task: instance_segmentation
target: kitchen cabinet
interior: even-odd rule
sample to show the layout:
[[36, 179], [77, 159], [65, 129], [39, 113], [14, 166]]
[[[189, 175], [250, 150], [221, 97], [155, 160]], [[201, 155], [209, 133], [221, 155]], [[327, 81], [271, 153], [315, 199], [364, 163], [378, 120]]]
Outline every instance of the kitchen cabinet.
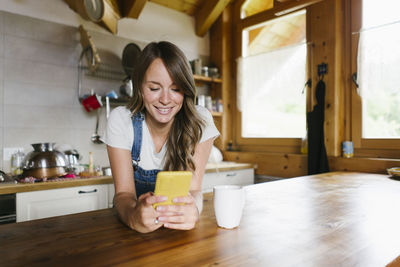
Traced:
[[71, 214], [107, 208], [109, 206], [108, 199], [108, 184], [98, 185], [82, 186], [58, 189], [44, 190], [30, 192], [16, 193], [16, 206], [17, 222], [21, 222], [26, 221], [50, 217]]
[[248, 169], [236, 170], [230, 171], [216, 172], [206, 173], [203, 178], [202, 189], [203, 193], [212, 191], [214, 186], [219, 185], [245, 185], [254, 184], [254, 171], [253, 167]]

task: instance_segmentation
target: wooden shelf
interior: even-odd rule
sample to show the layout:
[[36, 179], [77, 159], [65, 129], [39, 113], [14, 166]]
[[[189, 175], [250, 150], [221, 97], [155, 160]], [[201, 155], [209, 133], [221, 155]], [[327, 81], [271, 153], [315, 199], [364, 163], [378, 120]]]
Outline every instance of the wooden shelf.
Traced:
[[195, 81], [199, 81], [215, 83], [222, 83], [222, 79], [220, 78], [216, 78], [208, 77], [199, 75], [195, 75], [195, 73], [193, 76]]

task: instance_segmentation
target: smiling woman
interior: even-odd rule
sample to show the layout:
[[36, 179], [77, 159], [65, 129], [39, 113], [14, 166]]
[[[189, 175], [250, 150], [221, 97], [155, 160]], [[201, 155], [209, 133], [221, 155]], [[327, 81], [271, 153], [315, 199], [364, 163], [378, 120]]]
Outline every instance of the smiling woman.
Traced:
[[[138, 58], [137, 67], [133, 75], [133, 95], [127, 107], [118, 107], [110, 114], [105, 139], [113, 175], [116, 193], [114, 200], [114, 205], [122, 221], [130, 227], [140, 232], [148, 232], [156, 230], [162, 226], [177, 229], [190, 229], [194, 227], [202, 209], [202, 202], [201, 185], [206, 165], [214, 139], [219, 135], [209, 111], [194, 104], [196, 93], [193, 77], [187, 59], [181, 50], [170, 42], [160, 42], [148, 44]], [[153, 204], [165, 201], [165, 197], [153, 195], [157, 174], [160, 170], [173, 171], [189, 171], [193, 172], [189, 195], [175, 199], [176, 203], [186, 205], [173, 205], [158, 207], [155, 211]]]

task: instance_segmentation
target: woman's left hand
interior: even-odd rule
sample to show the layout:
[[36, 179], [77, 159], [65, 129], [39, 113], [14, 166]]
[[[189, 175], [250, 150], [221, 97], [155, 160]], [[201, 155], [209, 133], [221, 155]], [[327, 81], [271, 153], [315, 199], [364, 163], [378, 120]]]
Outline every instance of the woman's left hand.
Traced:
[[158, 206], [157, 209], [158, 212], [162, 214], [158, 217], [159, 222], [164, 224], [164, 227], [174, 229], [185, 230], [189, 230], [194, 228], [196, 223], [199, 218], [199, 212], [194, 199], [190, 192], [189, 195], [185, 197], [178, 197], [172, 200], [175, 203], [181, 203], [184, 205], [174, 205]]

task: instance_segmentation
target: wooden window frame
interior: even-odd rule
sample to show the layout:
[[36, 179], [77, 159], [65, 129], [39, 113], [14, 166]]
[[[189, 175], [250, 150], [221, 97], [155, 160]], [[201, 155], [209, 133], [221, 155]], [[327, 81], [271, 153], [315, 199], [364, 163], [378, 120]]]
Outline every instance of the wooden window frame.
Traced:
[[[378, 139], [362, 138], [362, 101], [360, 96], [357, 92], [357, 88], [354, 82], [351, 83], [351, 121], [350, 125], [351, 131], [351, 135], [355, 150], [355, 156], [366, 157], [377, 157], [400, 158], [400, 152], [395, 150], [400, 149], [400, 139]], [[351, 0], [351, 30], [350, 34], [351, 44], [351, 73], [357, 73], [357, 58], [359, 34], [356, 34], [360, 31], [362, 23], [362, 0]]]
[[[235, 58], [242, 57], [242, 32], [247, 28], [296, 12], [322, 0], [302, 0], [283, 3], [275, 2], [277, 5], [273, 8], [242, 19], [240, 16], [240, 10], [244, 0], [235, 2], [233, 19], [236, 26], [234, 37], [236, 40]], [[236, 125], [233, 135], [235, 141], [235, 145], [238, 145], [242, 151], [254, 151], [267, 150], [271, 152], [296, 153], [300, 153], [301, 138], [246, 138], [242, 137], [242, 119], [241, 112], [235, 107], [234, 116], [234, 125]], [[311, 101], [309, 88], [307, 86], [306, 95], [306, 109], [309, 110]], [[307, 56], [307, 65], [309, 65], [310, 59], [310, 52]], [[237, 99], [235, 95], [232, 99], [235, 106]], [[306, 39], [308, 39], [308, 35], [306, 32]], [[309, 66], [306, 66], [307, 70], [309, 71]]]

